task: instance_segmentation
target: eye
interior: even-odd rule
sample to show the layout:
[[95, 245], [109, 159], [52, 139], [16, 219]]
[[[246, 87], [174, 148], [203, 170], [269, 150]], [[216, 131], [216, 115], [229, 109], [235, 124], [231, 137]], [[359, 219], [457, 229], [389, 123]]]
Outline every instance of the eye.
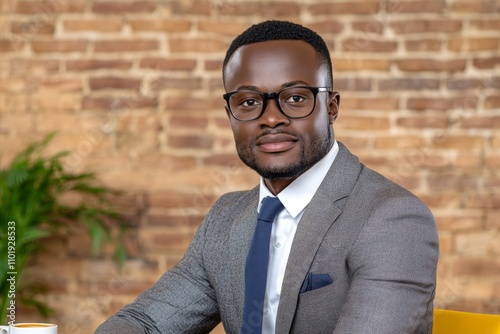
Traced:
[[304, 102], [306, 98], [302, 96], [298, 95], [292, 95], [287, 98], [286, 97], [285, 103], [299, 103]]
[[240, 103], [241, 106], [246, 107], [252, 107], [256, 106], [260, 104], [259, 101], [258, 101], [254, 99], [246, 99]]
[[302, 96], [296, 95], [292, 95], [294, 96], [290, 96], [288, 99], [287, 98], [285, 102], [291, 102], [295, 103], [304, 101], [304, 98]]

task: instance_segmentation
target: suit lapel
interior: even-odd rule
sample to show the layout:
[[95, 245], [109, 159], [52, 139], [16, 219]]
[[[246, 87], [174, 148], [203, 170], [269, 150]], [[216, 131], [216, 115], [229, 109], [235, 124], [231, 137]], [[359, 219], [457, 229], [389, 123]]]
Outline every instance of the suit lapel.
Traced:
[[300, 288], [324, 237], [332, 225], [342, 212], [341, 199], [345, 199], [350, 193], [360, 172], [359, 160], [348, 151], [340, 142], [340, 149], [336, 158], [325, 178], [311, 201], [306, 208], [303, 216], [299, 222], [290, 253], [282, 286], [281, 294], [276, 323], [276, 333], [289, 333], [291, 328], [297, 304]]

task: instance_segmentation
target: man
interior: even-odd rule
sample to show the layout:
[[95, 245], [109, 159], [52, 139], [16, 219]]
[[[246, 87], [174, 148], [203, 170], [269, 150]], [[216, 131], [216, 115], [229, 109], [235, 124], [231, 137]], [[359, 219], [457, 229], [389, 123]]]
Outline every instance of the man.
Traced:
[[[268, 21], [251, 27], [233, 41], [227, 52], [223, 67], [226, 109], [234, 135], [237, 151], [242, 161], [262, 176], [260, 185], [252, 190], [226, 194], [217, 201], [202, 223], [184, 257], [178, 265], [163, 275], [156, 284], [99, 327], [96, 333], [207, 333], [221, 321], [227, 333], [338, 333], [348, 334], [431, 333], [438, 246], [436, 227], [431, 213], [423, 203], [407, 191], [359, 163], [358, 159], [334, 138], [333, 125], [339, 110], [339, 93], [334, 91], [330, 56], [324, 41], [313, 31], [290, 22]], [[272, 216], [268, 225], [257, 220], [258, 211], [264, 211], [261, 201], [269, 196], [277, 204], [277, 217]], [[267, 226], [272, 235], [264, 238], [264, 248], [260, 242], [261, 225]]]

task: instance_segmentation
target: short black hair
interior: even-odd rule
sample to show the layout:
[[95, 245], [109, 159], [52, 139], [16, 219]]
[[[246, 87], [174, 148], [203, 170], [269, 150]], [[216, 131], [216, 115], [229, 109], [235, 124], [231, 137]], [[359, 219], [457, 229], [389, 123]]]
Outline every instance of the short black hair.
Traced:
[[333, 73], [332, 64], [328, 48], [322, 37], [310, 29], [298, 24], [287, 21], [270, 20], [253, 25], [234, 39], [227, 50], [223, 63], [223, 79], [225, 69], [229, 60], [235, 51], [242, 46], [260, 42], [278, 40], [300, 40], [309, 44], [313, 47], [323, 63], [327, 66], [329, 73], [330, 81], [329, 85], [333, 88]]

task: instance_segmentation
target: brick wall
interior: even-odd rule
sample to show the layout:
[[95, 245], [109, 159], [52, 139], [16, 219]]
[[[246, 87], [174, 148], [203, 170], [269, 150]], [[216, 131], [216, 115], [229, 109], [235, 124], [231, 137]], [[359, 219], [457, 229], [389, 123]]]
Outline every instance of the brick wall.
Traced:
[[[288, 19], [302, 23], [320, 32], [332, 50], [336, 87], [342, 96], [340, 117], [335, 124], [337, 138], [347, 144], [368, 165], [413, 191], [430, 206], [438, 221], [441, 245], [436, 306], [463, 310], [500, 313], [500, 3], [496, 1], [457, 0], [401, 1], [366, 0], [354, 1], [271, 1], [233, 0], [192, 1], [154, 0], [4, 0], [0, 1], [0, 165], [6, 166], [14, 154], [27, 144], [54, 130], [60, 132], [50, 150], [72, 150], [66, 166], [72, 170], [93, 169], [105, 183], [126, 191], [117, 203], [131, 225], [125, 240], [130, 255], [122, 274], [108, 257], [91, 258], [85, 234], [75, 234], [68, 239], [51, 240], [33, 273], [53, 286], [48, 300], [56, 309], [61, 333], [88, 333], [113, 312], [132, 299], [178, 261], [207, 210], [221, 193], [253, 187], [259, 179], [238, 161], [223, 106], [220, 66], [229, 41], [249, 25], [268, 18]], [[36, 316], [17, 314], [22, 321]]]

